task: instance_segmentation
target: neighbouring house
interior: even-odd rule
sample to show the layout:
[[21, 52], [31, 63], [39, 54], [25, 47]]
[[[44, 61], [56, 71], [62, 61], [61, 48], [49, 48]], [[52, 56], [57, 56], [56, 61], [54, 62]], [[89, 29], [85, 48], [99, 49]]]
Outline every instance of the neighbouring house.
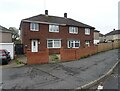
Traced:
[[0, 25], [0, 43], [11, 43], [12, 41], [12, 35], [10, 31], [6, 28]]
[[100, 33], [99, 32], [101, 31], [95, 30], [94, 31], [94, 44], [98, 44], [100, 41]]
[[105, 35], [101, 33], [99, 33], [99, 37], [100, 43], [106, 42]]
[[0, 25], [0, 49], [5, 49], [10, 52], [11, 57], [13, 60], [14, 56], [14, 43], [12, 41], [12, 35], [9, 29], [6, 28]]
[[114, 30], [110, 32], [105, 35], [106, 42], [111, 41], [120, 40], [120, 30], [115, 30], [114, 28]]
[[94, 30], [95, 28], [86, 24], [80, 22], [73, 19], [67, 17], [67, 13], [64, 13], [64, 17], [61, 17], [48, 15], [48, 10], [45, 10], [45, 14], [42, 14], [28, 18], [22, 20], [20, 25], [21, 35], [22, 42], [25, 48], [24, 49], [26, 54], [26, 51], [36, 52], [43, 51], [47, 48], [49, 49], [49, 53], [52, 54], [56, 54], [60, 53], [60, 48], [78, 48], [83, 47], [83, 48], [87, 46], [93, 46], [94, 34]]

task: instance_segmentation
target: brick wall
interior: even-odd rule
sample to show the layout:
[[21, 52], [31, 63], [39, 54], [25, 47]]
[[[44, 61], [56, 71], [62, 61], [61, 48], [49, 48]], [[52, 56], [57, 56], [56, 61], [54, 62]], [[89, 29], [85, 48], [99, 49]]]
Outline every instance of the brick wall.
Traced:
[[37, 64], [48, 63], [49, 61], [49, 53], [47, 48], [45, 51], [37, 52], [33, 52], [27, 51], [27, 55], [26, 53], [27, 59], [27, 63], [30, 64]]
[[60, 49], [61, 61], [66, 61], [75, 60], [76, 58], [76, 49], [64, 49], [62, 48]]
[[60, 54], [60, 48], [53, 48], [55, 49], [51, 48], [49, 50], [49, 55], [54, 54]]
[[[87, 57], [87, 56], [95, 54], [99, 52], [105, 51], [115, 48], [120, 48], [120, 42], [116, 41], [117, 42], [109, 43], [102, 43], [96, 46], [92, 46], [84, 48], [74, 49], [67, 49], [63, 48], [59, 49], [60, 51], [61, 60], [59, 61], [63, 62], [66, 61], [70, 61], [79, 59], [83, 57]], [[28, 50], [26, 55], [27, 57], [27, 63], [30, 64], [38, 64], [45, 63], [49, 63], [49, 58], [50, 52], [49, 54], [49, 49], [44, 49], [46, 50], [35, 53], [29, 51]]]
[[87, 57], [87, 56], [95, 54], [100, 52], [109, 50], [117, 48], [120, 48], [120, 42], [116, 41], [115, 42], [111, 43], [113, 42], [109, 43], [101, 43], [98, 45], [84, 48], [74, 49], [63, 49], [63, 47], [60, 51], [61, 59], [61, 61], [66, 61], [75, 60], [79, 59], [83, 57]]
[[[93, 43], [93, 33], [94, 29], [91, 29], [90, 34], [91, 35], [85, 35], [85, 28], [83, 28], [79, 27], [79, 31], [78, 34], [70, 34], [69, 31], [69, 26], [60, 26], [59, 29], [59, 33], [55, 33], [49, 32], [49, 25], [47, 24], [39, 24], [39, 31], [30, 31], [30, 23], [28, 22], [23, 22], [22, 25], [21, 33], [22, 33], [21, 35], [22, 39], [22, 43], [25, 45], [23, 46], [27, 45], [24, 49], [25, 54], [28, 49], [30, 52], [31, 48], [31, 41], [32, 39], [36, 39], [41, 43], [38, 46], [38, 50], [41, 51], [42, 51], [47, 48], [47, 39], [61, 39], [61, 47], [63, 48], [67, 48], [67, 41], [71, 39], [80, 40], [80, 45], [81, 47], [85, 47], [85, 40], [89, 40], [91, 41], [90, 44], [92, 47]], [[50, 54], [59, 53], [59, 50], [52, 48], [54, 49], [50, 49]]]
[[89, 55], [93, 55], [93, 54], [97, 53], [97, 47], [96, 46], [93, 46], [85, 48], [73, 49], [63, 49], [63, 47], [60, 51], [61, 59], [61, 61], [67, 61], [81, 59], [79, 58], [85, 57]]

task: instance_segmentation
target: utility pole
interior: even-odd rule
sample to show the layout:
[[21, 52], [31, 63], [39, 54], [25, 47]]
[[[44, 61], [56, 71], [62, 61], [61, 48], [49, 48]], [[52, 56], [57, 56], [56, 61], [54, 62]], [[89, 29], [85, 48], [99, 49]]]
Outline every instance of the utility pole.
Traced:
[[120, 0], [118, 3], [118, 29], [120, 29]]

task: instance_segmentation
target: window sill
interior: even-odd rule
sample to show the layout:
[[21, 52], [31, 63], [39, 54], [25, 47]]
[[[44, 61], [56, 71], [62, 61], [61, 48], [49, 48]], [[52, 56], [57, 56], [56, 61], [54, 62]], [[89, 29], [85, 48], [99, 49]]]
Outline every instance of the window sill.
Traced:
[[49, 33], [60, 33], [58, 32], [50, 32], [49, 30]]
[[50, 49], [60, 49], [61, 47], [57, 48], [47, 48]]
[[29, 30], [32, 32], [38, 32], [40, 30]]
[[70, 49], [77, 49], [81, 47], [73, 47], [75, 48], [71, 47], [73, 48], [67, 48]]
[[91, 34], [86, 34], [84, 35], [89, 36]]
[[73, 34], [77, 35], [79, 33], [70, 33], [68, 34]]

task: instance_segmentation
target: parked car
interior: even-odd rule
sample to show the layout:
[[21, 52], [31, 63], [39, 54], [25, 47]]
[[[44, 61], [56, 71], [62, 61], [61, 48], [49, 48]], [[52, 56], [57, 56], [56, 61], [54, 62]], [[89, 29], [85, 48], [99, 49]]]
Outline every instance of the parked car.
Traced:
[[0, 49], [0, 64], [8, 64], [8, 63], [11, 59], [10, 55], [10, 51], [9, 53], [8, 51], [4, 49]]

